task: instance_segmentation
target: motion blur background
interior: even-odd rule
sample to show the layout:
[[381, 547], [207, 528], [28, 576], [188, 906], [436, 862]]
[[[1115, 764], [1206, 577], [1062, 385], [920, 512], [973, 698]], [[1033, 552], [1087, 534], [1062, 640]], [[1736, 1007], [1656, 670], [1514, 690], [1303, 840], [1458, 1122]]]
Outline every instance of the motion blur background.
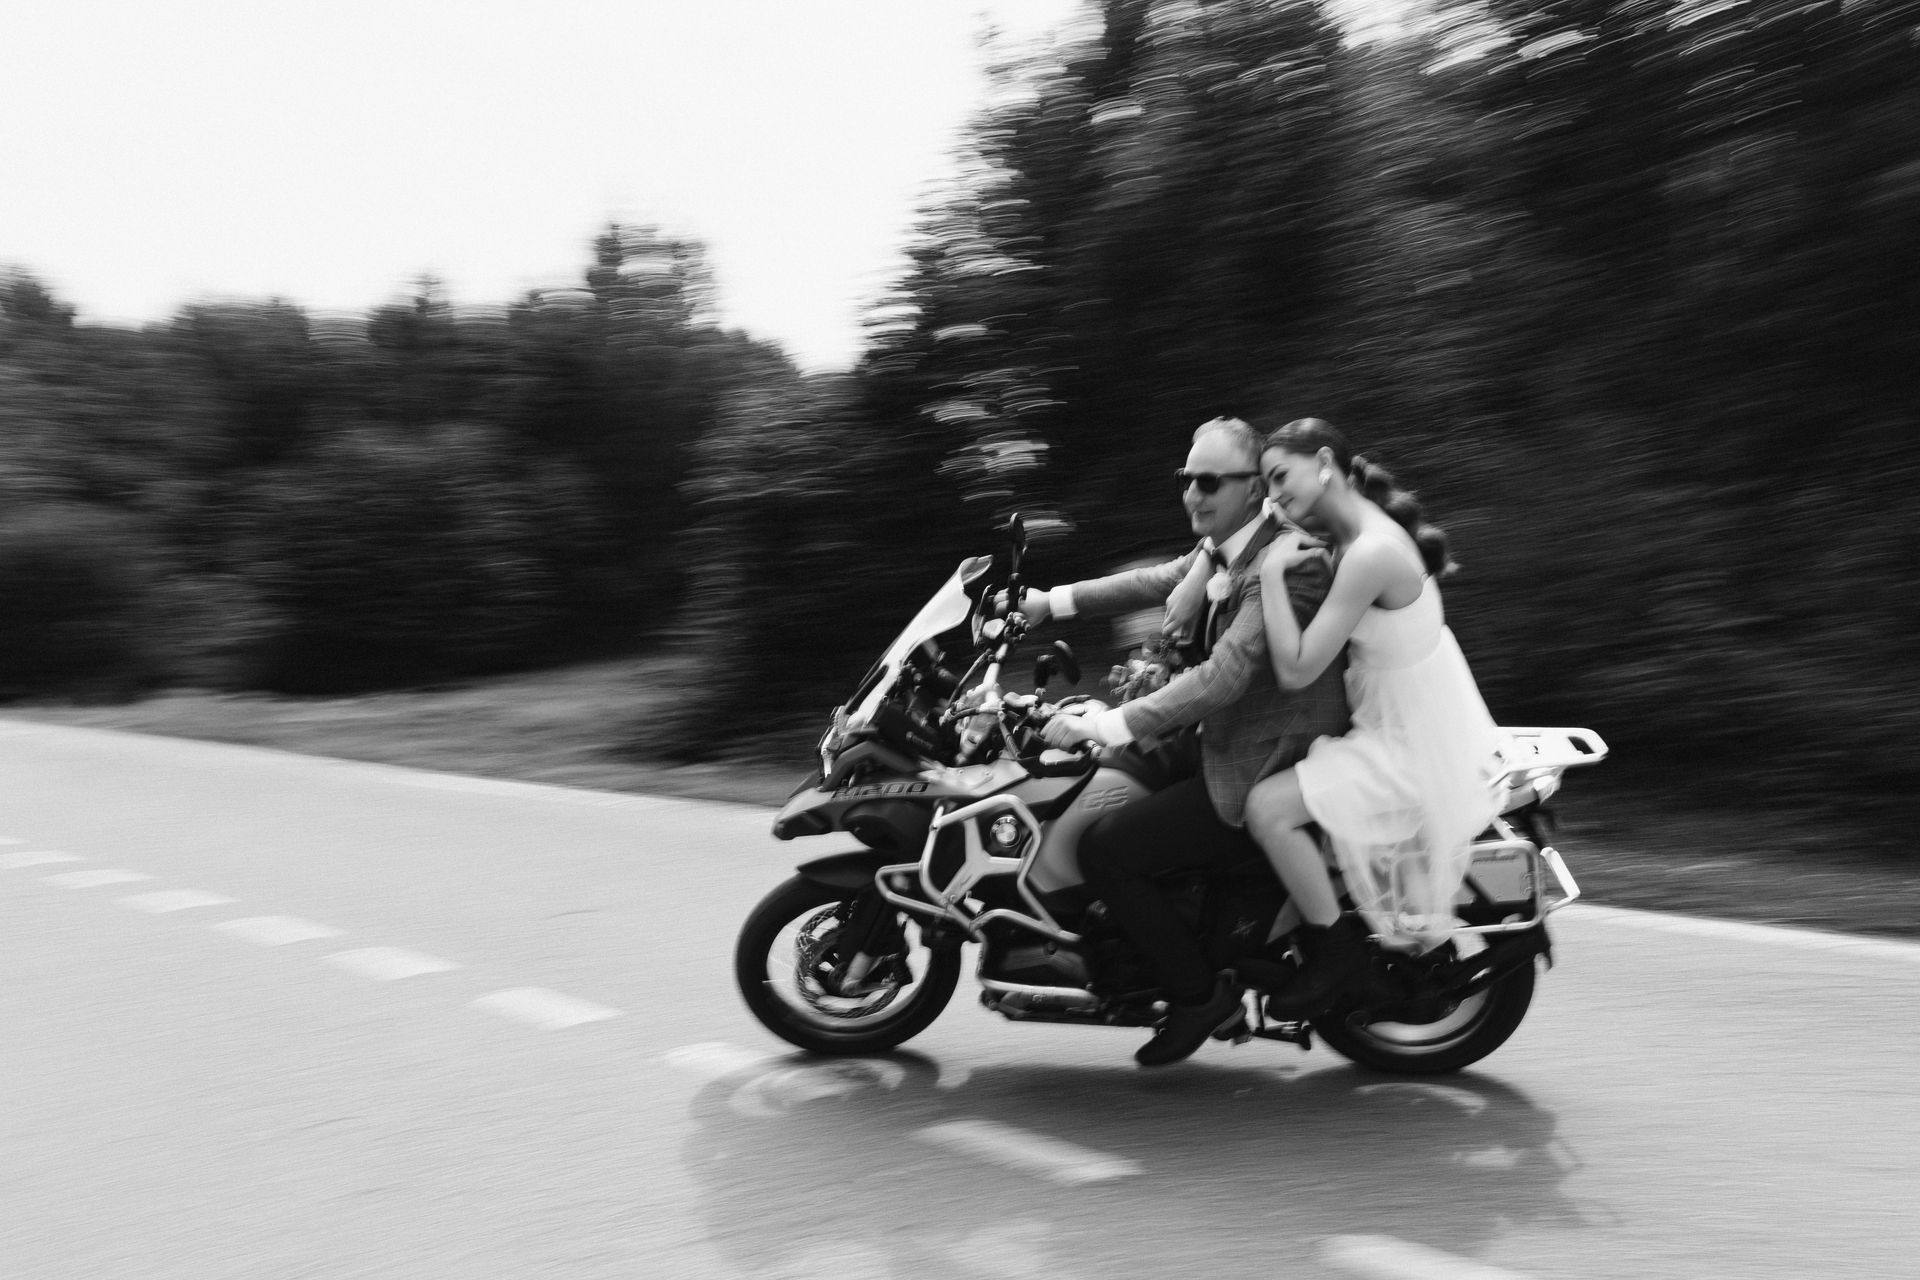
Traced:
[[[1455, 540], [1448, 614], [1501, 720], [1592, 725], [1611, 740], [1616, 776], [1679, 776], [1705, 794], [1830, 806], [1907, 843], [1920, 768], [1914, 567], [1919, 564], [1920, 6], [1909, 0], [1474, 0], [1396, 12], [1257, 0], [1106, 0], [1081, 6], [1048, 37], [990, 42], [969, 124], [869, 298], [852, 356], [775, 340], [732, 307], [698, 227], [613, 215], [580, 251], [575, 276], [487, 305], [426, 276], [367, 310], [235, 296], [184, 301], [163, 318], [101, 324], [18, 246], [1, 244], [0, 399], [0, 697], [135, 699], [169, 688], [317, 695], [460, 681], [587, 661], [680, 662], [671, 702], [598, 708], [619, 751], [689, 760], [804, 739], [918, 601], [1016, 509], [1038, 518], [1034, 576], [1061, 581], [1182, 540], [1171, 472], [1195, 423], [1216, 414], [1329, 417], [1416, 490]], [[793, 259], [806, 192], [727, 176], [730, 209], [788, 230]], [[887, 149], [885, 78], [848, 90]], [[643, 47], [618, 47], [595, 74], [664, 75]], [[732, 129], [773, 128], [782, 104], [770, 88]], [[485, 241], [489, 204], [474, 195], [461, 236]], [[413, 197], [398, 178], [369, 196], [404, 211]], [[528, 75], [503, 44], [488, 75]], [[235, 149], [230, 167], [297, 162]]]

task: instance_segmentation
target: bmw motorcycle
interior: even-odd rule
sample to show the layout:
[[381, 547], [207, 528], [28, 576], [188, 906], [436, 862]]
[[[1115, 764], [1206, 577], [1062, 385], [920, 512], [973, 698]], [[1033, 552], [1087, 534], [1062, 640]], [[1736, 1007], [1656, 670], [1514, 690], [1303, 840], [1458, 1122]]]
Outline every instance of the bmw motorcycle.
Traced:
[[[1084, 886], [1075, 855], [1080, 835], [1099, 817], [1148, 792], [1132, 774], [1104, 765], [1098, 750], [1057, 751], [1038, 732], [1055, 713], [1095, 714], [1102, 704], [1078, 695], [1049, 702], [1045, 688], [1056, 676], [1078, 684], [1078, 661], [1062, 641], [1038, 653], [1032, 693], [1006, 687], [1008, 669], [1030, 629], [1024, 616], [994, 606], [1020, 597], [1025, 535], [1016, 515], [1007, 556], [966, 559], [911, 620], [832, 718], [818, 746], [818, 768], [779, 811], [772, 832], [782, 841], [846, 832], [860, 847], [806, 861], [752, 909], [736, 942], [735, 978], [747, 1006], [766, 1028], [793, 1045], [824, 1055], [871, 1055], [895, 1048], [931, 1025], [957, 991], [967, 944], [974, 944], [983, 1006], [1013, 1021], [1151, 1028], [1168, 1008], [1150, 967]], [[1170, 876], [1164, 884], [1217, 969], [1232, 969], [1247, 991], [1243, 1018], [1215, 1038], [1282, 1040], [1309, 1049], [1315, 1035], [1350, 1060], [1378, 1070], [1417, 1074], [1452, 1073], [1492, 1053], [1514, 1033], [1530, 1006], [1539, 965], [1552, 963], [1546, 917], [1580, 893], [1563, 857], [1542, 838], [1565, 770], [1603, 760], [1607, 745], [1589, 729], [1505, 728], [1501, 813], [1478, 841], [1454, 910], [1459, 923], [1450, 941], [1420, 956], [1375, 944], [1365, 998], [1303, 1023], [1268, 1018], [1262, 997], [1289, 982], [1302, 960], [1292, 937], [1301, 920], [1263, 858], [1232, 867]]]

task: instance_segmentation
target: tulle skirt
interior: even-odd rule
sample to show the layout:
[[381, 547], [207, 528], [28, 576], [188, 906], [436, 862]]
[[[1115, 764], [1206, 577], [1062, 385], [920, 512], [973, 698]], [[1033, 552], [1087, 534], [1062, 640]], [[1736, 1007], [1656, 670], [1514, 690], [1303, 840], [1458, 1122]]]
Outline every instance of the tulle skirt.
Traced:
[[1387, 668], [1351, 664], [1345, 677], [1354, 724], [1346, 736], [1319, 738], [1296, 769], [1305, 808], [1330, 838], [1349, 896], [1370, 926], [1389, 945], [1420, 952], [1446, 941], [1457, 923], [1452, 907], [1471, 860], [1471, 843], [1497, 815], [1496, 782], [1503, 770], [1496, 728], [1451, 631], [1444, 628], [1428, 656], [1407, 667]]

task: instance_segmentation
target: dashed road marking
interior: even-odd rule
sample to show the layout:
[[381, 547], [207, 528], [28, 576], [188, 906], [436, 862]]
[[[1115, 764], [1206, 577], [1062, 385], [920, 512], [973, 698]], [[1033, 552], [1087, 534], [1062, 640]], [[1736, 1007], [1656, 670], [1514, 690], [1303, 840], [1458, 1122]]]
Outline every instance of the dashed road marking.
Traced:
[[919, 1130], [914, 1137], [964, 1153], [987, 1162], [1068, 1185], [1106, 1181], [1138, 1175], [1144, 1171], [1138, 1162], [992, 1121], [970, 1120], [944, 1123]]
[[471, 1006], [540, 1028], [556, 1030], [584, 1023], [620, 1017], [621, 1011], [540, 988], [512, 988], [486, 994], [472, 1001]]
[[144, 873], [111, 869], [96, 869], [61, 873], [44, 877], [44, 882], [71, 889], [85, 889], [115, 884], [132, 883], [153, 880], [152, 876]]
[[1320, 1245], [1320, 1258], [1324, 1263], [1365, 1280], [1529, 1280], [1525, 1275], [1385, 1235], [1340, 1235], [1326, 1238]]
[[809, 1065], [775, 1064], [751, 1077], [728, 1099], [729, 1108], [737, 1114], [762, 1118], [784, 1114], [823, 1099], [851, 1097], [872, 1088], [895, 1089], [906, 1079], [906, 1072], [899, 1064], [883, 1059], [844, 1059]]
[[[623, 1011], [540, 988], [524, 987], [493, 992], [472, 1001], [471, 1006], [543, 1029], [558, 1029], [619, 1017]], [[333, 967], [376, 980], [390, 981], [459, 969], [460, 964], [427, 954], [389, 947], [368, 947], [336, 952], [321, 958]], [[229, 919], [211, 925], [215, 930], [265, 947], [344, 936], [341, 929], [291, 916], [258, 916]], [[117, 900], [125, 906], [155, 915], [196, 908], [231, 905], [235, 899], [201, 890], [181, 889], [126, 895]], [[148, 873], [116, 869], [86, 869], [43, 876], [44, 882], [74, 890], [154, 880]], [[55, 850], [24, 850], [0, 855], [0, 869], [17, 869], [87, 861], [83, 856]], [[28, 843], [22, 838], [0, 837], [0, 847]]]
[[0, 856], [0, 868], [9, 869], [17, 869], [42, 865], [86, 861], [82, 856], [60, 851], [39, 850], [27, 851]]
[[236, 937], [264, 946], [277, 946], [304, 941], [341, 936], [342, 930], [293, 917], [279, 916], [263, 916], [238, 918], [221, 922], [212, 927]]
[[713, 1080], [752, 1068], [772, 1066], [782, 1060], [776, 1055], [749, 1050], [726, 1042], [705, 1042], [679, 1047], [661, 1056], [661, 1061], [675, 1069], [695, 1075], [705, 1080]]
[[421, 953], [390, 947], [357, 948], [324, 956], [325, 962], [337, 968], [376, 980], [389, 981], [459, 969], [457, 963]]
[[152, 914], [161, 914], [194, 908], [232, 904], [236, 900], [219, 894], [191, 889], [152, 892], [127, 896], [117, 899], [121, 904]]

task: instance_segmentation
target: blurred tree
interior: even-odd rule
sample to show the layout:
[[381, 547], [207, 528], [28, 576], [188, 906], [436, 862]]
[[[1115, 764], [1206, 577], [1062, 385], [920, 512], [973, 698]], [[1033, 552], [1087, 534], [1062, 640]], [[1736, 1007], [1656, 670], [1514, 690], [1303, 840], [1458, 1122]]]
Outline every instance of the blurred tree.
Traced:
[[1920, 688], [1906, 675], [1920, 604], [1906, 584], [1920, 558], [1920, 466], [1911, 371], [1920, 363], [1920, 73], [1911, 0], [1440, 0], [1399, 41], [1350, 45], [1319, 5], [1291, 0], [1101, 0], [1092, 28], [1032, 54], [1001, 54], [953, 183], [924, 209], [901, 278], [870, 315], [866, 354], [850, 378], [802, 378], [778, 350], [719, 329], [700, 248], [654, 229], [614, 224], [595, 240], [581, 288], [535, 294], [498, 315], [454, 311], [431, 282], [365, 318], [311, 317], [281, 303], [202, 304], [142, 334], [88, 328], [28, 275], [0, 276], [0, 494], [13, 512], [142, 534], [158, 589], [88, 588], [114, 618], [139, 609], [194, 653], [252, 660], [277, 681], [424, 678], [624, 642], [680, 612], [671, 635], [705, 664], [665, 742], [701, 752], [829, 704], [912, 606], [1011, 509], [1077, 536], [1038, 550], [1050, 576], [1096, 569], [1180, 534], [1166, 473], [1196, 423], [1217, 413], [1329, 416], [1426, 494], [1469, 571], [1449, 586], [1450, 616], [1502, 716], [1592, 723], [1635, 758], [1845, 798], [1920, 784]]
[[466, 675], [526, 664], [565, 649], [563, 627], [575, 621], [580, 592], [568, 576], [600, 531], [580, 479], [561, 463], [520, 460], [495, 431], [442, 423], [421, 433], [352, 425], [331, 431], [252, 488], [238, 517], [235, 562], [265, 617], [255, 677], [270, 688], [312, 692]]
[[711, 287], [701, 247], [648, 228], [615, 224], [596, 239], [584, 290], [539, 293], [510, 309], [504, 334], [511, 354], [510, 379], [500, 387], [500, 423], [538, 452], [558, 451], [592, 479], [595, 503], [609, 515], [621, 560], [596, 569], [609, 592], [604, 602], [608, 620], [629, 636], [636, 626], [660, 625], [684, 584], [673, 542], [690, 518], [680, 489], [688, 474], [688, 450], [715, 418], [721, 396], [731, 387], [758, 377], [762, 366], [787, 362], [778, 349], [714, 327]]
[[891, 444], [849, 413], [853, 386], [846, 376], [800, 376], [783, 360], [767, 360], [723, 402], [721, 414], [697, 444], [686, 494], [696, 519], [679, 549], [693, 576], [677, 647], [687, 668], [677, 712], [636, 727], [635, 749], [696, 759], [737, 750], [801, 723], [811, 723], [845, 694], [900, 622], [893, 610], [874, 606], [900, 598], [902, 575], [927, 595], [940, 580], [918, 555], [903, 556], [902, 531], [929, 527], [931, 512], [920, 488], [891, 484]]
[[867, 370], [869, 403], [889, 407], [906, 394], [933, 420], [944, 472], [995, 511], [1038, 511], [1082, 530], [1057, 564], [1090, 568], [1143, 541], [1142, 513], [1156, 530], [1167, 526], [1164, 476], [1198, 423], [1222, 411], [1251, 411], [1257, 390], [1303, 346], [1325, 248], [1321, 193], [1334, 28], [1313, 7], [1234, 0], [1203, 5], [1107, 0], [1101, 31], [1082, 42], [999, 66], [993, 98], [974, 129], [956, 189], [925, 218], [910, 273], [890, 300]]
[[137, 522], [93, 506], [52, 500], [0, 511], [0, 687], [0, 699], [52, 693], [80, 697], [123, 697], [151, 682], [153, 657], [141, 624], [153, 583], [146, 538]]

